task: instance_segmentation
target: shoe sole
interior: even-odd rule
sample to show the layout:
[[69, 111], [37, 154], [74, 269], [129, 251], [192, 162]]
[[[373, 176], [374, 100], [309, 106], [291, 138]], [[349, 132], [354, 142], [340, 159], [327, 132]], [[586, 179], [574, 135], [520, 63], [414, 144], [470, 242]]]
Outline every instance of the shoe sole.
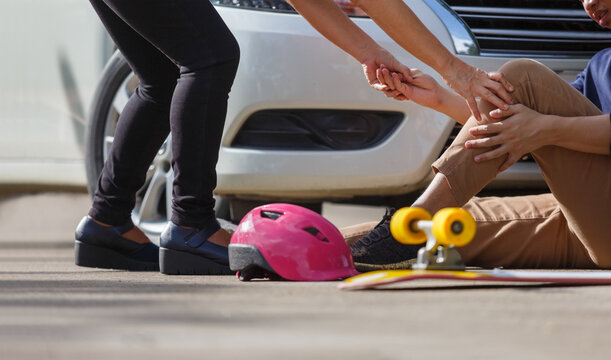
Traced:
[[231, 271], [229, 267], [230, 266], [219, 264], [205, 257], [183, 251], [178, 251], [165, 248], [160, 248], [159, 257], [160, 272], [167, 275], [235, 275], [235, 271]]
[[159, 271], [159, 264], [155, 263], [139, 261], [131, 258], [114, 250], [84, 243], [77, 240], [75, 243], [75, 264], [79, 266], [97, 268], [124, 270], [137, 271]]

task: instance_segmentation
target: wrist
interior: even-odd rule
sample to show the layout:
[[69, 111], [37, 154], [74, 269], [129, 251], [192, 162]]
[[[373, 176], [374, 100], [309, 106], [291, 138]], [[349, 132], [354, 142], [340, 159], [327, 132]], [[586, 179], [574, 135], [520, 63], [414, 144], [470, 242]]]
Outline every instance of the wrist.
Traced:
[[542, 122], [543, 128], [541, 132], [542, 136], [542, 142], [541, 146], [552, 145], [556, 145], [562, 143], [565, 125], [564, 118], [556, 115], [545, 115]]
[[445, 87], [437, 85], [436, 89], [434, 90], [435, 96], [435, 102], [438, 107], [445, 105], [443, 104], [447, 104], [451, 106], [454, 93], [452, 91]]
[[461, 60], [454, 56], [448, 53], [447, 57], [440, 59], [438, 65], [433, 68], [445, 78], [454, 78], [456, 73], [463, 67], [468, 65]]
[[437, 98], [438, 104], [434, 109], [447, 115], [459, 123], [464, 125], [470, 116], [471, 112], [463, 98], [451, 90], [442, 86], [438, 85], [437, 94], [438, 94]]
[[365, 63], [371, 59], [377, 58], [382, 53], [386, 50], [371, 39], [371, 41], [366, 41], [362, 42], [362, 45], [357, 48], [354, 54], [352, 54], [354, 58], [362, 64]]

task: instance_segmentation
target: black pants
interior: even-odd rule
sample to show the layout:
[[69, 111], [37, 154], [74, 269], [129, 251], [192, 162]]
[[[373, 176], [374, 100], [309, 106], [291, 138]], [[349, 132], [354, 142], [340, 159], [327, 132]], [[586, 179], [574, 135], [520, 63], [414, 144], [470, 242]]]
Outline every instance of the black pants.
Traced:
[[172, 221], [178, 225], [203, 228], [214, 219], [214, 200], [212, 192], [216, 185], [216, 164], [227, 107], [228, 94], [234, 79], [239, 59], [239, 48], [236, 40], [208, 0], [90, 0], [109, 33], [139, 79], [140, 84], [120, 115], [109, 157], [104, 166], [89, 215], [102, 222], [114, 225], [126, 224], [135, 204], [135, 194], [143, 185], [148, 167], [171, 129], [174, 173], [172, 212]]

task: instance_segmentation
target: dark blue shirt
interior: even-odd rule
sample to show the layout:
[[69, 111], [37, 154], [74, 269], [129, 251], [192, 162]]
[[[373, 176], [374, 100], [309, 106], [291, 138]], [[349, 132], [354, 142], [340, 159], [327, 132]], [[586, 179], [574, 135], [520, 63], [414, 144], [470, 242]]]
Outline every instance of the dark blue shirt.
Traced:
[[611, 113], [611, 48], [607, 48], [594, 55], [583, 72], [578, 75], [576, 80], [570, 84], [579, 91], [593, 103], [605, 114]]

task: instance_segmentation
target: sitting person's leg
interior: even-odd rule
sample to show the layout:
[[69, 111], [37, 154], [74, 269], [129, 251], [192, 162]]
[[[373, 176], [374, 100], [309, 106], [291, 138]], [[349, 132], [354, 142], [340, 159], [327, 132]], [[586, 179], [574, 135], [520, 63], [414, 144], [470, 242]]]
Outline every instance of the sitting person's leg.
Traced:
[[[466, 150], [464, 146], [465, 141], [475, 138], [468, 133], [468, 129], [479, 124], [472, 116], [446, 151], [433, 165], [436, 175], [425, 191], [412, 206], [421, 207], [433, 214], [439, 209], [447, 207], [460, 207], [476, 194], [497, 175], [498, 169], [505, 159], [501, 158], [477, 164], [473, 160], [476, 154], [482, 153], [487, 150], [470, 149]], [[371, 228], [371, 224], [363, 224], [341, 230], [347, 240], [351, 245], [353, 257], [356, 263], [373, 264], [387, 264], [400, 262], [415, 256], [417, 249], [422, 245], [414, 246], [400, 244], [391, 236], [387, 216], [375, 228]], [[484, 123], [498, 121], [489, 117], [488, 113], [496, 107], [487, 102], [483, 102], [479, 105]], [[361, 234], [367, 230], [371, 233], [356, 240], [355, 235]]]
[[[531, 152], [542, 171], [547, 183], [558, 202], [571, 230], [585, 246], [590, 257], [599, 267], [607, 268], [611, 267], [611, 187], [611, 156], [579, 152], [556, 146], [545, 146]], [[541, 113], [563, 116], [592, 116], [602, 114], [598, 108], [550, 70], [535, 61], [524, 61], [509, 63], [501, 70], [515, 75], [509, 78], [513, 85], [518, 89], [516, 96], [517, 101]]]
[[[422, 207], [433, 213], [443, 207], [463, 205], [497, 175], [498, 169], [506, 159], [503, 157], [481, 163], [475, 163], [473, 159], [478, 154], [488, 150], [464, 149], [464, 142], [473, 138], [467, 131], [478, 123], [471, 117], [450, 148], [432, 165], [437, 173], [435, 179], [414, 205]], [[550, 113], [560, 115], [593, 115], [601, 113], [594, 105], [550, 70], [535, 62], [523, 60], [508, 63], [501, 69], [517, 90], [513, 94], [515, 100], [543, 113]], [[364, 262], [384, 255], [367, 244], [372, 242], [367, 236], [353, 245], [356, 262]], [[567, 254], [556, 254], [555, 257], [568, 259], [557, 266], [570, 266], [589, 267], [590, 263], [584, 262], [577, 258], [572, 258], [568, 252], [579, 253], [578, 250], [569, 250], [580, 246], [569, 244], [566, 248]], [[551, 147], [540, 151], [541, 156], [536, 156], [537, 160], [541, 159], [546, 164], [557, 157], [556, 153], [561, 154], [565, 152], [562, 148]], [[495, 122], [487, 114], [495, 108], [490, 104], [482, 101], [480, 108], [485, 122]], [[609, 171], [598, 165], [597, 169], [607, 181], [605, 189], [609, 189]], [[396, 262], [397, 258], [412, 256], [413, 251], [405, 249], [402, 254], [394, 254], [392, 262]], [[561, 179], [566, 164], [554, 161], [554, 165], [559, 167], [559, 174]], [[593, 207], [596, 197], [582, 198], [588, 206]], [[551, 181], [551, 188], [560, 187], [565, 188], [562, 181]], [[547, 266], [548, 261], [540, 262], [535, 261], [528, 266]], [[397, 248], [391, 244], [394, 240], [390, 236], [383, 241], [390, 247]], [[543, 165], [546, 180], [550, 181], [550, 172], [545, 171], [548, 166]], [[577, 188], [573, 186], [559, 192], [572, 192]], [[531, 254], [530, 258], [541, 258], [546, 254]], [[609, 209], [601, 209], [604, 217], [609, 215]], [[376, 249], [383, 248], [381, 240], [376, 243]], [[477, 248], [479, 235], [474, 242], [473, 248]], [[545, 241], [555, 242], [554, 235]], [[487, 221], [486, 226], [490, 229], [491, 223]], [[531, 199], [536, 202], [546, 199]], [[383, 263], [382, 259], [377, 259], [377, 263]], [[546, 211], [537, 215], [544, 216]], [[498, 262], [495, 266], [505, 265]], [[583, 154], [588, 159], [590, 154]], [[492, 230], [491, 234], [500, 233]], [[496, 226], [503, 225], [500, 221]], [[486, 221], [485, 217], [479, 221]], [[532, 232], [534, 240], [535, 231]]]
[[473, 198], [463, 207], [472, 214], [477, 224], [476, 237], [467, 245], [458, 249], [466, 265], [489, 268], [501, 266], [511, 268], [595, 268], [596, 266], [590, 259], [584, 246], [570, 229], [557, 201], [552, 194], [544, 194], [530, 196]]

